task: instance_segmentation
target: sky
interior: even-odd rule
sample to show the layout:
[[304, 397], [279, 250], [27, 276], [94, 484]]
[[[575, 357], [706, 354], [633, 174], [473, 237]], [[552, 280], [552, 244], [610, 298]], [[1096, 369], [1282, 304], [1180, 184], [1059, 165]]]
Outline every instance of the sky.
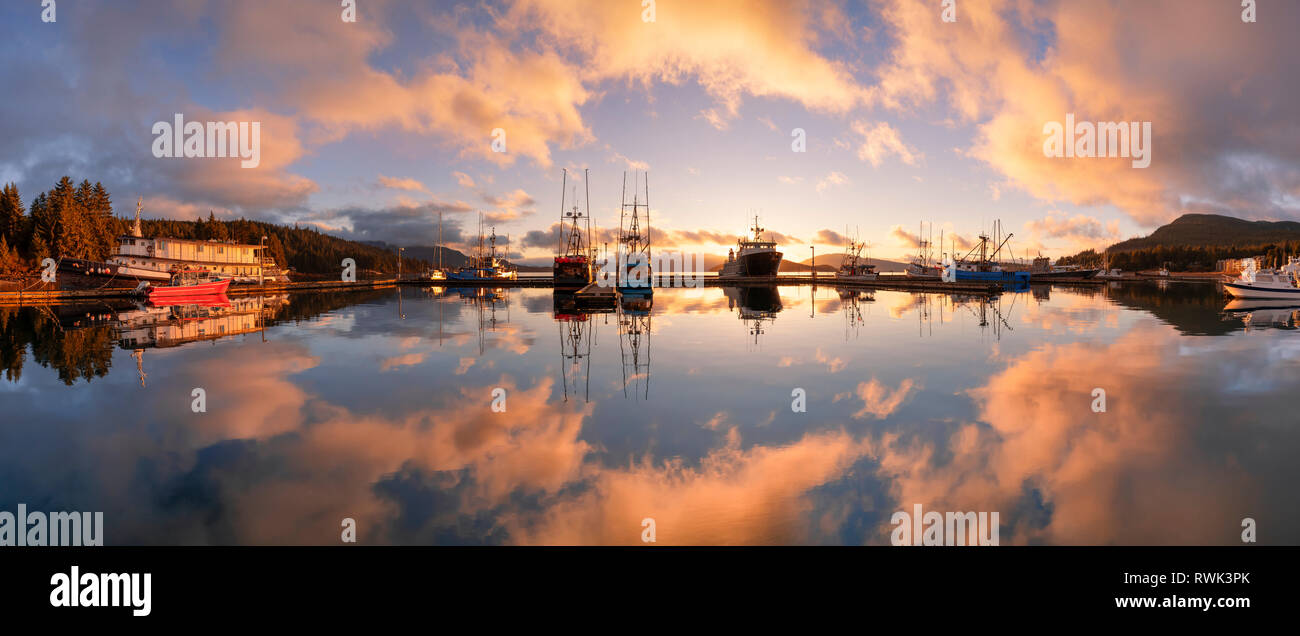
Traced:
[[[314, 227], [342, 237], [404, 245], [433, 245], [441, 212], [445, 241], [463, 249], [481, 211], [520, 261], [540, 265], [554, 256], [565, 168], [580, 203], [589, 187], [591, 209], [604, 239], [616, 225], [624, 173], [648, 172], [654, 248], [724, 254], [756, 214], [792, 261], [843, 250], [846, 232], [867, 242], [870, 256], [897, 259], [913, 253], [920, 222], [962, 246], [1000, 220], [1015, 256], [1058, 256], [1144, 234], [1184, 213], [1217, 213], [1252, 219], [1300, 220], [1300, 86], [1290, 69], [1299, 52], [1300, 3], [1259, 0], [1251, 23], [1237, 0], [1091, 1], [954, 0], [955, 21], [944, 21], [942, 0], [809, 1], [791, 0], [509, 0], [475, 3], [356, 0], [355, 22], [344, 21], [346, 0], [54, 1], [53, 22], [41, 0], [14, 0], [0, 6], [0, 182], [15, 182], [26, 202], [64, 175], [104, 182], [122, 216], [143, 196], [146, 218], [251, 218]], [[245, 169], [237, 158], [156, 158], [153, 125], [178, 113], [188, 121], [260, 121], [260, 163]], [[1140, 169], [1125, 157], [1050, 157], [1044, 152], [1045, 126], [1071, 115], [1078, 121], [1151, 123], [1150, 166]], [[504, 130], [505, 152], [493, 151], [495, 129]], [[805, 151], [795, 152], [795, 129], [803, 130]]]

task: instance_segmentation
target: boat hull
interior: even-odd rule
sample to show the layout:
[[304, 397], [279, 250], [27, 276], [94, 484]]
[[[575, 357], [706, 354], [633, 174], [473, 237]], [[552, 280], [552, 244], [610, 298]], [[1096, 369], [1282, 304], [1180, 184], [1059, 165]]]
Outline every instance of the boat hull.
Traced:
[[1053, 272], [1031, 272], [1032, 279], [1036, 281], [1041, 280], [1064, 279], [1085, 279], [1094, 277], [1100, 273], [1101, 269], [1092, 269], [1088, 270], [1063, 271]]
[[557, 258], [553, 266], [554, 288], [561, 290], [575, 290], [580, 289], [592, 282], [590, 278], [590, 269], [585, 261], [562, 261]]
[[752, 252], [740, 255], [733, 261], [725, 263], [719, 275], [723, 277], [745, 276], [752, 277], [765, 277], [778, 275], [783, 256], [782, 252], [771, 250]]
[[229, 287], [230, 279], [193, 285], [149, 287], [147, 294], [150, 301], [165, 300], [173, 302], [177, 302], [188, 299], [199, 299], [225, 293]]
[[1243, 283], [1224, 283], [1225, 291], [1231, 295], [1238, 298], [1261, 299], [1291, 299], [1300, 302], [1300, 288], [1283, 288], [1261, 287]]
[[141, 282], [168, 282], [171, 278], [171, 273], [120, 265], [114, 263], [68, 258], [62, 258], [58, 265], [58, 279], [62, 288], [67, 289], [134, 288]]
[[971, 271], [958, 269], [955, 273], [957, 281], [970, 281], [987, 282], [1010, 283], [1018, 283], [1029, 282], [1031, 277], [1029, 272], [1025, 271]]
[[471, 270], [461, 270], [448, 273], [447, 278], [453, 281], [465, 281], [484, 282], [501, 280], [496, 274], [495, 270], [489, 269], [473, 269]]

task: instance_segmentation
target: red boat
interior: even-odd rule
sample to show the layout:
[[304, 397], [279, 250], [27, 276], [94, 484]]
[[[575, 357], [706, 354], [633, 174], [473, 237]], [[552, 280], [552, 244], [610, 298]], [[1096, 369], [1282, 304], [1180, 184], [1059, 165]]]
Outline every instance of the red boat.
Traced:
[[203, 270], [185, 270], [176, 272], [169, 285], [148, 287], [146, 291], [150, 301], [158, 301], [163, 300], [173, 303], [180, 303], [193, 298], [197, 303], [209, 300], [215, 295], [224, 295], [230, 284], [230, 279], [214, 280], [210, 272]]

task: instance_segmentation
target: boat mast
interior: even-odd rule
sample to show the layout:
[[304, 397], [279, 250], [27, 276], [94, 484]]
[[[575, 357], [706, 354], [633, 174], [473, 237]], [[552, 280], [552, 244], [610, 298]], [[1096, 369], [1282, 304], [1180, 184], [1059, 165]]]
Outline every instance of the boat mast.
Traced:
[[587, 254], [587, 266], [586, 279], [589, 281], [593, 279], [594, 256], [594, 247], [591, 226], [590, 201], [589, 188], [589, 169], [584, 168], [584, 186], [586, 214]]
[[557, 254], [561, 256], [566, 255], [565, 246], [565, 229], [564, 225], [566, 205], [565, 196], [567, 192], [567, 168], [562, 170], [562, 189], [561, 212], [561, 223], [559, 235], [557, 237]]

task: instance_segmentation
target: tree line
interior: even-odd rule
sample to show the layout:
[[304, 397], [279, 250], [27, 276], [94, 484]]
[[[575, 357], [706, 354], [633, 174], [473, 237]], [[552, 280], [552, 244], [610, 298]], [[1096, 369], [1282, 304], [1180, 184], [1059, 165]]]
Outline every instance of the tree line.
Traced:
[[[1279, 266], [1286, 263], [1287, 257], [1300, 254], [1300, 241], [1285, 241], [1271, 243], [1222, 246], [1159, 246], [1128, 251], [1113, 251], [1109, 253], [1109, 268], [1134, 271], [1160, 268], [1166, 266], [1173, 271], [1202, 272], [1216, 271], [1220, 260], [1237, 259], [1263, 256], [1265, 266]], [[1106, 265], [1106, 255], [1090, 249], [1074, 255], [1062, 257], [1057, 264], [1064, 265], [1076, 265], [1087, 268], [1100, 268]]]
[[[32, 273], [44, 258], [75, 258], [103, 261], [116, 253], [118, 238], [127, 232], [131, 221], [114, 215], [111, 197], [101, 183], [84, 180], [77, 186], [69, 176], [64, 176], [51, 189], [36, 196], [26, 207], [15, 183], [9, 183], [0, 190], [0, 276], [13, 277]], [[147, 237], [228, 241], [259, 246], [264, 235], [267, 254], [279, 264], [303, 273], [332, 274], [340, 271], [343, 258], [355, 259], [358, 270], [391, 273], [397, 270], [397, 256], [393, 251], [324, 234], [313, 228], [292, 227], [243, 219], [222, 222], [210, 212], [208, 218], [191, 221], [163, 219], [142, 220], [142, 232]], [[429, 263], [421, 259], [403, 258], [403, 266], [408, 272], [429, 268]]]

